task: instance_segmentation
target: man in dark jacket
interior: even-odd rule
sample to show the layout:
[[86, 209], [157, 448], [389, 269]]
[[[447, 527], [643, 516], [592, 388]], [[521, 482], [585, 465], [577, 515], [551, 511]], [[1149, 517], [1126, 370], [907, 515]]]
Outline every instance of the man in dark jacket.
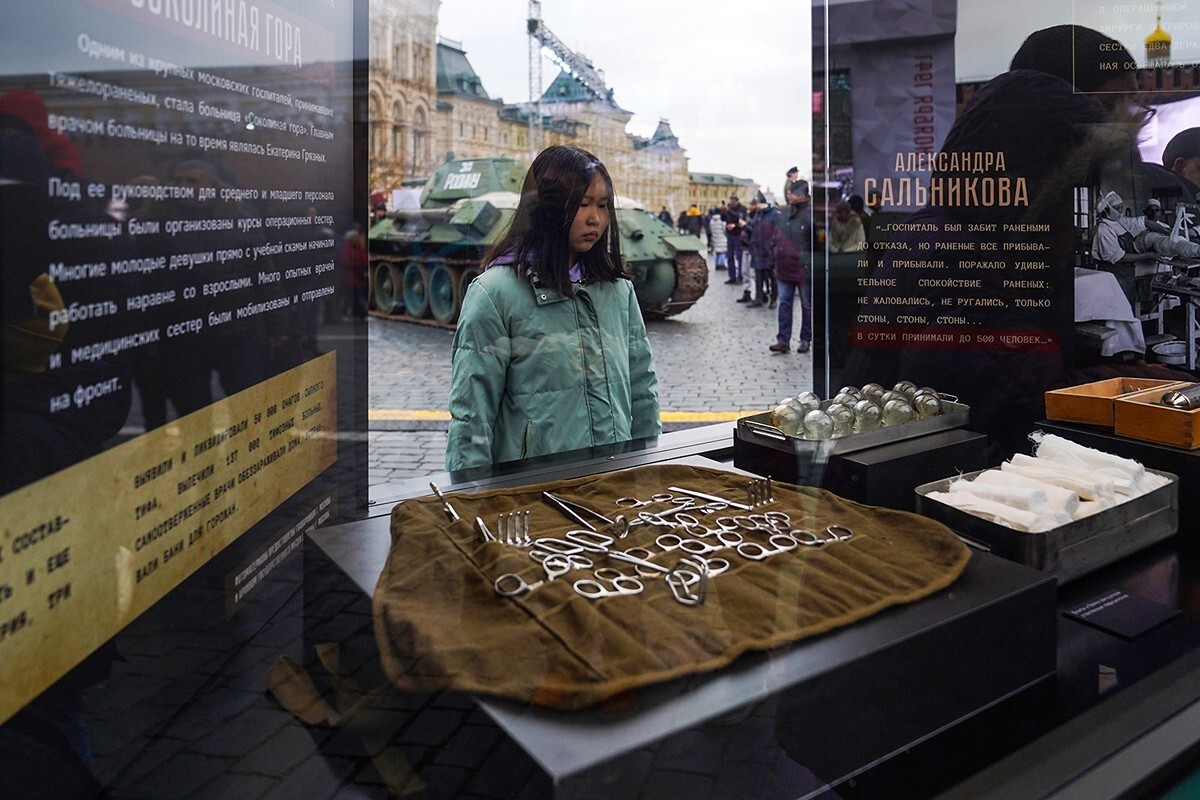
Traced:
[[746, 208], [740, 204], [738, 196], [733, 195], [725, 209], [724, 217], [727, 241], [727, 254], [728, 284], [737, 284], [742, 282], [742, 243], [740, 233], [742, 228], [746, 226], [748, 214]]
[[752, 206], [751, 229], [749, 246], [751, 253], [751, 265], [754, 270], [755, 286], [755, 299], [747, 307], [760, 307], [768, 304], [771, 309], [775, 309], [778, 295], [773, 266], [774, 258], [773, 250], [775, 245], [774, 236], [775, 227], [780, 215], [772, 203], [760, 194], [755, 196]]
[[777, 353], [789, 353], [793, 324], [793, 305], [797, 290], [800, 295], [802, 316], [797, 353], [809, 352], [812, 337], [811, 262], [813, 222], [807, 181], [797, 180], [791, 184], [786, 194], [788, 205], [787, 211], [775, 219], [772, 254], [779, 295], [777, 341], [769, 346], [770, 351]]

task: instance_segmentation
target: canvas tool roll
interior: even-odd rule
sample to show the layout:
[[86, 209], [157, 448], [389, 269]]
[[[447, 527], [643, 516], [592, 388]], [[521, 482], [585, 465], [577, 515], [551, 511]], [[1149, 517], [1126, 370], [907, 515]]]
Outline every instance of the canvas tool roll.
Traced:
[[[639, 686], [723, 667], [745, 651], [764, 650], [847, 625], [889, 607], [922, 598], [950, 585], [966, 566], [970, 552], [947, 527], [915, 514], [855, 504], [821, 489], [775, 484], [773, 503], [761, 509], [787, 512], [794, 526], [819, 531], [834, 523], [854, 530], [853, 539], [817, 547], [801, 547], [757, 562], [728, 549], [708, 556], [727, 558], [731, 569], [709, 579], [705, 602], [695, 607], [677, 603], [662, 578], [646, 578], [644, 593], [591, 600], [576, 594], [571, 584], [592, 574], [575, 570], [520, 597], [499, 597], [493, 583], [499, 575], [515, 571], [531, 583], [546, 576], [525, 548], [483, 541], [472, 522], [478, 514], [494, 530], [497, 513], [529, 510], [532, 536], [558, 536], [581, 527], [541, 499], [544, 489], [610, 516], [624, 511], [613, 504], [618, 497], [649, 498], [673, 485], [744, 502], [747, 476], [693, 466], [657, 465], [516, 489], [446, 495], [462, 519], [451, 523], [436, 497], [405, 501], [392, 510], [392, 547], [373, 597], [376, 636], [387, 676], [400, 688], [416, 691], [451, 689], [502, 696], [560, 709], [579, 709]], [[644, 524], [613, 545], [622, 549], [641, 545], [658, 552], [653, 540], [669, 529]], [[589, 554], [596, 565], [631, 569], [600, 554]], [[654, 560], [670, 567], [678, 553], [665, 553]], [[731, 510], [701, 518], [710, 527], [715, 516], [750, 513]], [[766, 541], [766, 536], [747, 531], [746, 541]]]

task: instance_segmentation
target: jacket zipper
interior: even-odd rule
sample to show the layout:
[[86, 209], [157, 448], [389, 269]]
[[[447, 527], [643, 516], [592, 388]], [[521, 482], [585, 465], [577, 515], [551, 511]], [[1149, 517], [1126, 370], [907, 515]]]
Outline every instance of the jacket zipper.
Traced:
[[530, 447], [530, 442], [532, 434], [533, 426], [532, 420], [527, 419], [525, 422], [525, 428], [522, 447], [521, 459], [525, 459], [529, 457]]

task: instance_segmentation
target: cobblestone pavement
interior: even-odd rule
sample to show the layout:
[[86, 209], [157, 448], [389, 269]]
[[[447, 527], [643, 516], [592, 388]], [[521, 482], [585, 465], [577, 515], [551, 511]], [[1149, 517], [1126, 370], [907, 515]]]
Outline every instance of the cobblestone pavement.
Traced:
[[[661, 405], [666, 432], [708, 423], [701, 415], [764, 411], [781, 398], [812, 388], [812, 353], [775, 354], [767, 349], [775, 340], [778, 313], [765, 307], [751, 308], [735, 302], [743, 294], [740, 286], [724, 284], [726, 271], [710, 271], [710, 287], [695, 306], [673, 318], [647, 322], [659, 377]], [[443, 471], [446, 421], [422, 417], [447, 410], [452, 331], [418, 324], [371, 318], [369, 322], [369, 483], [373, 486]], [[795, 331], [799, 328], [799, 308], [797, 302]], [[684, 421], [674, 421], [674, 415], [681, 415]]]

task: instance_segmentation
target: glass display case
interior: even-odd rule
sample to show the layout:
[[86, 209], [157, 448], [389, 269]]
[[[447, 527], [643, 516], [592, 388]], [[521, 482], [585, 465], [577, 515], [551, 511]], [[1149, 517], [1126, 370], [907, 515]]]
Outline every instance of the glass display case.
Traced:
[[[1195, 383], [1191, 362], [1155, 363], [1156, 344], [1195, 349], [1188, 290], [1200, 253], [1193, 236], [1200, 68], [1177, 8], [1022, 2], [1001, 11], [976, 0], [837, 0], [800, 7], [782, 3], [686, 21], [622, 3], [577, 46], [552, 5], [432, 2], [54, 0], [8, 11], [0, 84], [0, 253], [5, 273], [0, 520], [0, 784], [12, 797], [1063, 798], [1187, 796], [1200, 750], [1200, 614], [1193, 449], [1046, 416], [1045, 392], [1106, 379]], [[612, 174], [621, 250], [654, 358], [662, 435], [449, 472], [443, 469], [456, 319], [490, 244], [513, 216], [528, 162], [552, 143], [594, 149]], [[1034, 429], [1138, 461], [1175, 482], [1153, 497], [1154, 521], [1102, 526], [1069, 574], [921, 514], [917, 486], [976, 474], [1030, 449]], [[767, 271], [783, 281], [775, 234], [799, 216], [808, 226], [794, 331]], [[731, 194], [754, 208], [743, 284], [717, 242]], [[829, 413], [872, 383], [926, 403]], [[743, 178], [740, 158], [777, 158], [777, 138], [793, 170]], [[482, 87], [512, 77], [531, 98], [507, 103]], [[659, 119], [641, 136], [624, 95]], [[644, 107], [669, 94], [673, 118]], [[813, 401], [794, 420], [772, 409]], [[483, 28], [506, 43], [494, 61]]]

